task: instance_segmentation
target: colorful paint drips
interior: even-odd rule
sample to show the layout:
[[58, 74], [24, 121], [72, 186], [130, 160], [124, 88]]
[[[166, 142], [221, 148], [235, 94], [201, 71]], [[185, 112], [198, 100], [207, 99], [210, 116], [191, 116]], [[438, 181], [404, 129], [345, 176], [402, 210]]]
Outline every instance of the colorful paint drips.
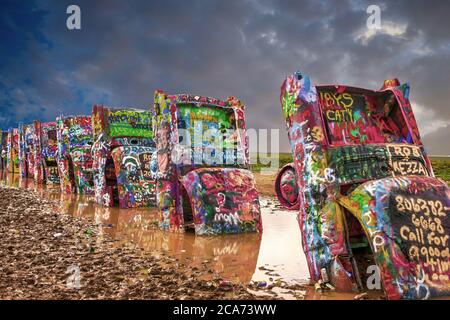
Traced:
[[311, 277], [313, 281], [323, 280], [324, 274], [337, 289], [344, 291], [360, 289], [365, 286], [361, 279], [367, 270], [359, 270], [358, 258], [359, 252], [372, 251], [374, 260], [380, 271], [383, 288], [388, 299], [410, 299], [427, 298], [449, 294], [450, 283], [449, 258], [448, 252], [450, 193], [448, 185], [434, 177], [430, 162], [422, 144], [409, 100], [409, 86], [396, 80], [387, 80], [380, 91], [343, 86], [313, 86], [309, 77], [298, 72], [286, 78], [281, 89], [281, 106], [285, 118], [294, 161], [281, 170], [277, 178], [276, 191], [283, 205], [290, 207], [296, 197], [285, 191], [288, 181], [296, 180], [298, 188], [297, 199], [300, 208], [298, 219], [302, 234], [302, 243], [307, 259]]
[[107, 206], [113, 206], [117, 203], [121, 208], [142, 207], [148, 207], [155, 206], [156, 202], [154, 171], [151, 163], [155, 153], [155, 144], [153, 139], [152, 122], [152, 114], [148, 111], [136, 109], [112, 109], [107, 107], [94, 105], [92, 116], [92, 123], [94, 143], [92, 147], [94, 184], [95, 198], [98, 203]]
[[248, 142], [245, 123], [244, 107], [240, 101], [232, 97], [225, 101], [207, 97], [184, 94], [176, 95], [168, 95], [158, 89], [154, 96], [154, 128], [156, 147], [155, 163], [157, 184], [157, 203], [160, 215], [160, 228], [181, 233], [188, 227], [194, 227], [197, 235], [205, 235], [261, 231], [261, 224], [259, 200], [253, 175], [249, 169]]

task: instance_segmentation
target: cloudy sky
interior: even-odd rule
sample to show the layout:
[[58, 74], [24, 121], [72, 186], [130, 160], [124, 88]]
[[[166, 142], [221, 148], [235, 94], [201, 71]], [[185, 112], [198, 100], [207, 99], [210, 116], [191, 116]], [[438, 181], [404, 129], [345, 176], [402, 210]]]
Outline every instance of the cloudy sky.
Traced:
[[[279, 103], [279, 88], [285, 76], [297, 70], [310, 75], [315, 83], [339, 83], [378, 89], [384, 79], [396, 77], [411, 84], [411, 100], [425, 145], [432, 155], [450, 155], [450, 18], [450, 1], [374, 1], [343, 0], [327, 1], [258, 1], [254, 0], [156, 1], [62, 1], [26, 1], [0, 0], [0, 129], [16, 126], [19, 121], [29, 122], [34, 119], [51, 120], [59, 113], [70, 114], [90, 113], [93, 103], [144, 108], [150, 106], [154, 89], [160, 88], [170, 93], [192, 93], [225, 98], [230, 95], [238, 96], [247, 106], [248, 128], [280, 128], [280, 142], [282, 150], [289, 150]], [[66, 26], [66, 9], [71, 3], [81, 7], [81, 30], [68, 30]], [[373, 3], [381, 7], [381, 29], [374, 31], [367, 28], [367, 7]]]

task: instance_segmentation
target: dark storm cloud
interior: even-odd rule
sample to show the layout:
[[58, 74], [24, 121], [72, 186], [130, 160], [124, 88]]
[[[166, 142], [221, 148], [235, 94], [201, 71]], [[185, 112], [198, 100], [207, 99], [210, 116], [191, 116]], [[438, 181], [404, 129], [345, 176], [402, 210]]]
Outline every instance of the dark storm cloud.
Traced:
[[[8, 34], [0, 33], [2, 45], [0, 68], [0, 123], [2, 127], [14, 125], [21, 119], [31, 120], [34, 116], [51, 120], [60, 110], [66, 113], [89, 113], [93, 103], [142, 107], [150, 106], [154, 89], [161, 88], [169, 92], [187, 92], [224, 98], [234, 94], [247, 104], [248, 126], [256, 128], [281, 128], [281, 144], [285, 151], [288, 146], [278, 100], [280, 85], [285, 76], [299, 69], [310, 75], [316, 83], [343, 83], [377, 89], [385, 78], [397, 77], [412, 84], [411, 95], [417, 119], [430, 153], [450, 154], [449, 145], [444, 143], [450, 121], [450, 112], [448, 107], [450, 75], [450, 20], [446, 17], [450, 12], [450, 2], [444, 1], [310, 1], [48, 1], [18, 6], [14, 3], [2, 3], [1, 26], [5, 26]], [[366, 25], [368, 4], [379, 4], [382, 9], [382, 30], [374, 34], [369, 34]], [[77, 3], [82, 10], [82, 30], [68, 31], [65, 26], [67, 5]]]

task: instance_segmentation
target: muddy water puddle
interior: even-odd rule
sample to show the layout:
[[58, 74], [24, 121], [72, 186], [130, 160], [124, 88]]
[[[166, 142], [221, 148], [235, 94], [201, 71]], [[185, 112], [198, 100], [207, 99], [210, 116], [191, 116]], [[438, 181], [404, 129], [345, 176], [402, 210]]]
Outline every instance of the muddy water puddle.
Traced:
[[305, 288], [309, 277], [306, 260], [301, 247], [300, 231], [296, 217], [296, 212], [283, 210], [273, 197], [260, 197], [262, 213], [263, 234], [245, 234], [208, 237], [197, 236], [192, 232], [180, 233], [170, 233], [159, 230], [157, 226], [157, 211], [153, 208], [142, 208], [130, 209], [108, 208], [97, 205], [91, 196], [62, 194], [57, 186], [38, 185], [30, 179], [20, 179], [16, 176], [8, 175], [1, 180], [2, 185], [21, 188], [27, 190], [33, 190], [43, 197], [53, 200], [57, 200], [55, 210], [77, 217], [93, 219], [98, 227], [98, 241], [102, 241], [103, 236], [107, 235], [116, 240], [113, 245], [125, 245], [130, 242], [138, 245], [152, 255], [166, 254], [173, 257], [195, 269], [204, 269], [205, 265], [209, 268], [204, 278], [220, 277], [226, 281], [244, 283], [253, 282], [262, 289], [270, 286], [271, 290], [251, 290], [257, 294], [269, 294], [287, 299], [326, 299], [353, 298], [340, 295], [316, 294], [311, 287]]

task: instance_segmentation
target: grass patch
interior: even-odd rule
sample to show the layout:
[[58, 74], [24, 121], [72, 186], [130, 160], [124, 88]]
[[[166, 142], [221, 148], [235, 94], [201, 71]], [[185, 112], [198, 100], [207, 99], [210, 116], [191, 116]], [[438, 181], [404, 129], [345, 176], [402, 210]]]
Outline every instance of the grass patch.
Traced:
[[[252, 171], [258, 173], [260, 172], [261, 168], [270, 168], [270, 164], [262, 164], [272, 160], [271, 158], [265, 159], [257, 158], [257, 154], [252, 154], [250, 155], [252, 162], [256, 162], [256, 163], [252, 164], [251, 167]], [[277, 171], [286, 164], [293, 162], [292, 154], [290, 153], [280, 153], [276, 156], [273, 156], [279, 161], [278, 165], [275, 169], [275, 171]], [[256, 161], [254, 159], [258, 159], [257, 163]]]
[[432, 158], [431, 157], [431, 161], [433, 169], [435, 176], [442, 179], [448, 183], [446, 184], [450, 184], [450, 159], [448, 160], [436, 160]]

